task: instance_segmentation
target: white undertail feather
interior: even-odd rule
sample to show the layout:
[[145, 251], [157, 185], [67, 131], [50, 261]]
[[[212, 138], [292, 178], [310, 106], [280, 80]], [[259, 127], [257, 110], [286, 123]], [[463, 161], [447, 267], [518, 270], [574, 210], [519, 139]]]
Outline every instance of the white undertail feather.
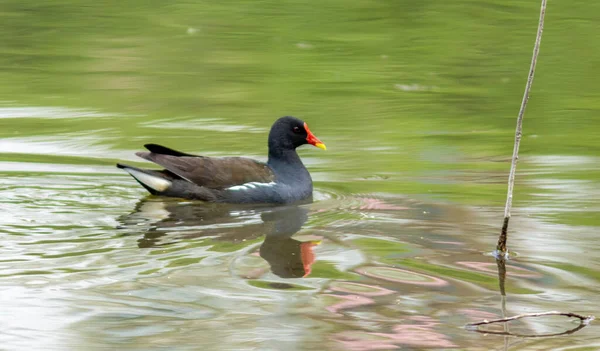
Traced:
[[164, 179], [160, 177], [154, 176], [134, 169], [128, 168], [123, 169], [136, 179], [142, 183], [158, 192], [162, 192], [168, 189], [172, 184], [169, 180]]
[[246, 183], [239, 185], [226, 188], [226, 190], [244, 190], [253, 189], [257, 187], [257, 186], [262, 187], [268, 187], [272, 186], [276, 184], [275, 182], [264, 183], [258, 182], [248, 182], [250, 183]]

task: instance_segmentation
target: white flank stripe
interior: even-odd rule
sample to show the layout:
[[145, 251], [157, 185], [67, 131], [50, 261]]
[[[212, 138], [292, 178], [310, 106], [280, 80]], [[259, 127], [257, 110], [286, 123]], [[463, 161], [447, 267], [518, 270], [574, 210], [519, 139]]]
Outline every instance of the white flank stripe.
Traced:
[[253, 189], [257, 187], [270, 187], [275, 185], [277, 183], [273, 182], [266, 183], [256, 182], [248, 182], [250, 183], [246, 183], [239, 185], [226, 188], [226, 190], [231, 190], [235, 191], [240, 190], [246, 190]]
[[172, 183], [168, 180], [129, 168], [125, 168], [125, 171], [144, 184], [153, 189], [157, 191], [162, 192], [166, 190], [170, 187]]

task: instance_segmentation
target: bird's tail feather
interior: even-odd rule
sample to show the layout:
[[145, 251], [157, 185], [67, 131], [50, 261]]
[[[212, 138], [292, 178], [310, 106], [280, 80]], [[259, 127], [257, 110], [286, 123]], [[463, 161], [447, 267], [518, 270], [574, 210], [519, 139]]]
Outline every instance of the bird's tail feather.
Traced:
[[160, 171], [142, 169], [135, 167], [118, 163], [117, 167], [122, 169], [129, 173], [132, 177], [152, 194], [156, 195], [164, 192], [172, 186], [172, 181], [171, 177]]

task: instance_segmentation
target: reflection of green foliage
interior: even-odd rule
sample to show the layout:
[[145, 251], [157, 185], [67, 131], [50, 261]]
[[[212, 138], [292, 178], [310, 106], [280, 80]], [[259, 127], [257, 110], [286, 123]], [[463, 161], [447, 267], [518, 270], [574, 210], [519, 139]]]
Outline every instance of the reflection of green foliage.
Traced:
[[87, 242], [102, 241], [106, 239], [98, 238], [68, 238], [70, 239], [46, 240], [41, 240], [33, 242], [23, 243], [21, 244], [24, 245], [31, 245], [48, 244], [69, 243], [83, 243]]
[[52, 271], [36, 270], [26, 270], [28, 271], [23, 271], [12, 274], [0, 275], [0, 277], [9, 277], [13, 276], [30, 275], [50, 275], [56, 273]]
[[95, 254], [110, 252], [116, 249], [114, 248], [99, 248], [101, 249], [96, 249], [88, 250], [73, 252], [67, 252], [60, 254], [50, 255], [46, 255], [46, 254], [41, 257], [45, 258], [61, 258], [66, 257], [81, 256]]
[[125, 268], [137, 266], [146, 264], [146, 262], [133, 262], [129, 263], [118, 265], [119, 268]]
[[157, 248], [150, 252], [150, 254], [155, 255], [160, 255], [165, 254], [192, 249], [199, 247], [206, 247], [211, 245], [211, 241], [206, 239], [194, 239], [196, 240], [191, 240], [178, 243], [173, 243], [171, 247], [165, 248]]
[[342, 272], [336, 269], [333, 264], [325, 261], [316, 261], [311, 267], [312, 271], [308, 278], [322, 278], [342, 280], [358, 280], [358, 275], [346, 272]]
[[361, 251], [371, 256], [378, 257], [380, 262], [386, 262], [390, 259], [396, 256], [411, 252], [408, 244], [394, 241], [371, 238], [360, 238], [352, 241], [353, 244], [361, 249]]
[[66, 273], [77, 273], [94, 271], [96, 269], [78, 269], [70, 268], [66, 267], [68, 268], [57, 268], [58, 271]]
[[[600, 177], [600, 169], [592, 169], [585, 167], [582, 169], [569, 169], [565, 167], [557, 168], [555, 172], [552, 174], [552, 178], [557, 180], [566, 179], [575, 179], [583, 181], [597, 181]], [[590, 159], [590, 162], [595, 162], [595, 159]], [[590, 166], [594, 167], [597, 165], [593, 164]], [[531, 169], [535, 171], [535, 168]]]
[[[181, 243], [173, 244], [175, 247], [163, 248], [157, 248], [149, 253], [153, 255], [160, 255], [182, 251], [200, 247], [210, 247], [209, 251], [226, 252], [232, 252], [257, 243], [261, 242], [264, 238], [258, 238], [253, 240], [237, 241], [228, 241], [217, 239], [198, 239], [185, 243]], [[163, 258], [167, 260], [171, 258]], [[184, 256], [183, 253], [180, 257]]]
[[198, 247], [203, 247], [208, 246], [205, 240], [192, 240], [194, 241], [183, 243], [172, 243], [170, 247], [165, 248], [161, 247], [162, 248], [156, 248], [149, 253], [152, 255], [160, 255], [191, 249]]
[[159, 272], [162, 269], [160, 268], [155, 268], [151, 269], [137, 273], [140, 275], [148, 275]]
[[[408, 259], [401, 262], [402, 266], [414, 268], [432, 275], [439, 278], [444, 279], [450, 278], [466, 282], [470, 282], [486, 288], [490, 290], [498, 290], [498, 277], [484, 273], [453, 268], [429, 263], [412, 259]], [[506, 287], [507, 292], [518, 294], [534, 294], [539, 292], [527, 288], [515, 287], [511, 284], [507, 284]]]
[[576, 212], [565, 212], [553, 214], [549, 219], [553, 222], [575, 226], [600, 226], [600, 217], [597, 212], [583, 212], [580, 211]]
[[[314, 177], [316, 189], [333, 189], [344, 208], [354, 194], [387, 193], [428, 200], [439, 199], [459, 204], [503, 206], [516, 120], [527, 72], [539, 6], [538, 1], [498, 0], [473, 1], [439, 0], [398, 1], [332, 0], [321, 2], [286, 0], [238, 1], [192, 1], [2, 0], [0, 8], [0, 108], [56, 106], [97, 110], [107, 117], [9, 118], [0, 109], [0, 137], [4, 146], [15, 140], [22, 149], [1, 148], [0, 161], [51, 163], [59, 173], [62, 165], [112, 166], [117, 159], [141, 149], [144, 143], [154, 142], [185, 151], [213, 155], [266, 156], [266, 130], [276, 117], [286, 114], [301, 116], [328, 146], [327, 152], [305, 147], [299, 151]], [[534, 155], [588, 155], [594, 163], [600, 152], [600, 93], [598, 86], [600, 46], [593, 44], [597, 40], [600, 0], [551, 1], [536, 77], [525, 118], [514, 205], [547, 203], [548, 207], [559, 208], [563, 199], [543, 196], [569, 190], [541, 188], [535, 179], [587, 180], [591, 189], [598, 188], [600, 173], [597, 165], [538, 165], [529, 162]], [[199, 263], [202, 255], [226, 255], [259, 243], [261, 239], [238, 242], [189, 237], [132, 252], [131, 247], [90, 250], [80, 240], [66, 240], [76, 252], [43, 256], [51, 239], [25, 247], [27, 258], [72, 256], [71, 261], [106, 256], [109, 271], [116, 253], [131, 252], [131, 259], [175, 268], [141, 266], [135, 287], [144, 288], [146, 276]], [[357, 239], [354, 244], [388, 266], [401, 267], [440, 278], [472, 284], [498, 293], [497, 276], [464, 268], [424, 262], [437, 257], [401, 260], [420, 246], [372, 239]], [[72, 225], [91, 233], [98, 230], [115, 232], [104, 219], [128, 210], [120, 200], [103, 210], [105, 190], [117, 198], [124, 185], [101, 179], [104, 167], [96, 167], [80, 194], [89, 186], [102, 186], [88, 200], [99, 205], [87, 216], [92, 205], [68, 204], [62, 211], [83, 212], [82, 223]], [[372, 317], [386, 316], [392, 308], [383, 305], [351, 320], [325, 321], [330, 327], [310, 329], [313, 345], [328, 343], [337, 331], [354, 329], [359, 338], [380, 338], [358, 329], [373, 330]], [[343, 232], [342, 221], [361, 221], [350, 229], [359, 233], [373, 216], [351, 208], [312, 214], [303, 232], [312, 227]], [[363, 276], [338, 269], [317, 256], [310, 277], [356, 281]], [[239, 314], [257, 309], [239, 299], [238, 307], [219, 303], [216, 319], [233, 314], [232, 328], [253, 324], [252, 316], [239, 318]], [[571, 225], [600, 225], [593, 212], [549, 214], [550, 220]], [[306, 290], [303, 278], [278, 283], [251, 279], [247, 284], [267, 290]], [[172, 331], [154, 330], [148, 342], [181, 339], [190, 325], [166, 327]], [[16, 200], [58, 212], [61, 200], [19, 196]], [[600, 282], [600, 272], [573, 264], [554, 266]], [[37, 232], [55, 231], [49, 224], [33, 222], [12, 231], [43, 237]], [[508, 279], [508, 293], [529, 294], [534, 291], [519, 287], [519, 278]], [[58, 269], [26, 270], [11, 275], [62, 275]], [[143, 323], [171, 319], [171, 313], [152, 314]], [[33, 154], [46, 145], [59, 149], [52, 155]], [[469, 297], [459, 296], [452, 307], [469, 304]], [[93, 293], [113, 292], [112, 286], [91, 288]], [[95, 216], [104, 228], [91, 228], [89, 216]], [[145, 348], [141, 337], [130, 337], [136, 348]], [[428, 314], [432, 307], [424, 300], [418, 312]], [[131, 246], [135, 238], [110, 237]], [[53, 266], [52, 260], [39, 259], [39, 267]], [[122, 171], [130, 186], [145, 191]], [[135, 331], [136, 320], [126, 321], [125, 328]], [[128, 342], [112, 333], [107, 341]], [[259, 307], [268, 312], [274, 306], [265, 301]], [[458, 333], [440, 324], [439, 332]], [[141, 160], [132, 164], [159, 168]], [[71, 226], [55, 227], [61, 235]], [[55, 189], [69, 197], [69, 188]], [[110, 323], [103, 328], [118, 328], [120, 324]], [[436, 221], [435, 228], [451, 228]], [[261, 128], [256, 133], [239, 128]], [[31, 172], [10, 172], [13, 177]], [[154, 306], [139, 306], [151, 313]], [[20, 266], [14, 258], [7, 266]], [[470, 219], [442, 218], [451, 222]], [[403, 217], [388, 210], [385, 215]], [[68, 266], [63, 258], [56, 265]], [[78, 237], [78, 230], [66, 236]]]
[[360, 213], [353, 211], [347, 211], [343, 209], [336, 209], [322, 212], [318, 212], [311, 215], [308, 220], [303, 227], [313, 226], [311, 227], [327, 226], [334, 222], [343, 220], [347, 221], [360, 219], [361, 217]]
[[[443, 183], [430, 183], [426, 182], [425, 174], [427, 173], [424, 169], [423, 176], [420, 181], [414, 180], [421, 177], [415, 174], [411, 179], [398, 178], [382, 181], [350, 181], [343, 183], [339, 183], [327, 182], [319, 184], [319, 186], [338, 191], [353, 193], [359, 193], [380, 192], [410, 194], [426, 194], [432, 198], [450, 200], [467, 204], [477, 204], [500, 205], [505, 201], [506, 193], [505, 177], [502, 177], [502, 184], [491, 184], [487, 183], [479, 184], [476, 182], [467, 182], [457, 179], [456, 181]], [[527, 200], [532, 199], [532, 195], [527, 195], [527, 193], [537, 191], [533, 187], [529, 187], [522, 185], [519, 189], [525, 194], [519, 197], [519, 200]], [[470, 166], [464, 165], [462, 166], [467, 168]], [[483, 174], [479, 179], [484, 178]]]
[[[50, 155], [22, 154], [20, 153], [11, 153], [2, 155], [2, 161], [21, 162], [27, 162], [50, 163], [58, 164], [79, 165], [107, 165], [114, 166], [116, 160], [98, 158], [80, 157], [72, 156]], [[57, 172], [60, 172], [60, 167], [57, 167]]]
[[[118, 150], [132, 150], [152, 141], [192, 151], [265, 155], [264, 133], [226, 132], [198, 119], [225, 118], [215, 124], [266, 128], [278, 114], [296, 114], [305, 118], [330, 149], [326, 152], [303, 150], [303, 154], [325, 161], [311, 166], [311, 171], [330, 175], [328, 187], [339, 181], [347, 192], [378, 192], [422, 194], [468, 204], [499, 205], [503, 202], [509, 162], [494, 162], [511, 155], [515, 121], [531, 51], [531, 20], [537, 18], [537, 3], [491, 0], [484, 3], [449, 1], [381, 2], [332, 0], [322, 4], [317, 11], [310, 2], [281, 1], [204, 3], [198, 2], [159, 3], [136, 0], [105, 6], [93, 0], [40, 2], [4, 0], [0, 33], [2, 40], [0, 95], [13, 106], [60, 106], [95, 109], [120, 116], [73, 118], [0, 118], [0, 138], [54, 137], [68, 140], [87, 133], [97, 136], [98, 145]], [[600, 105], [594, 79], [600, 71], [588, 58], [600, 56], [600, 47], [588, 45], [600, 7], [598, 2], [587, 0], [585, 13], [565, 2], [554, 4], [552, 24], [554, 45], [544, 47], [527, 113], [521, 155], [543, 154], [598, 155], [600, 141], [594, 133], [582, 132], [580, 120], [589, 131], [598, 129], [597, 109]], [[1, 153], [0, 160], [73, 164], [114, 164], [110, 151], [100, 158], [34, 155]], [[517, 201], [529, 201], [536, 190], [519, 183]], [[155, 128], [159, 123], [178, 121], [179, 128]], [[385, 181], [364, 180], [374, 175], [385, 175]], [[599, 176], [574, 175], [578, 179], [599, 180]], [[201, 124], [205, 129], [188, 128], [191, 123]]]
[[238, 241], [232, 242], [234, 241], [214, 240], [215, 239], [207, 240], [207, 244], [211, 245], [209, 251], [224, 252], [233, 252], [249, 246], [255, 244], [262, 242], [265, 238], [260, 237], [252, 240]]
[[160, 257], [156, 260], [164, 261], [168, 261], [175, 260], [181, 258], [186, 257], [186, 254], [182, 253], [183, 254], [172, 256]]
[[547, 266], [551, 266], [571, 273], [575, 273], [583, 276], [590, 279], [600, 282], [600, 272], [596, 270], [571, 264], [563, 263], [546, 263]]
[[286, 290], [293, 291], [310, 290], [314, 290], [314, 288], [309, 287], [291, 283], [287, 282], [283, 283], [284, 282], [275, 282], [259, 280], [248, 280], [248, 284], [252, 286], [264, 289], [275, 290]]
[[169, 263], [166, 267], [174, 267], [187, 266], [195, 264], [201, 261], [204, 257], [185, 257], [187, 258], [183, 258], [172, 260]]

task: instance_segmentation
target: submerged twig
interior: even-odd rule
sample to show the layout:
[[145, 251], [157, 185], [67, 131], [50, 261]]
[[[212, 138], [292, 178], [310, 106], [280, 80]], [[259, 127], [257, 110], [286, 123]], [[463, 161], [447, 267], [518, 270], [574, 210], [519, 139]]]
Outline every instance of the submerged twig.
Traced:
[[470, 323], [465, 326], [470, 327], [475, 327], [481, 325], [485, 325], [497, 323], [502, 323], [520, 319], [525, 318], [530, 318], [548, 316], [561, 316], [577, 318], [581, 321], [581, 323], [587, 324], [595, 318], [594, 316], [585, 316], [570, 312], [549, 311], [549, 312], [534, 313], [530, 313], [492, 320], [486, 320], [479, 322], [474, 323]]
[[522, 133], [522, 123], [525, 110], [529, 98], [529, 94], [532, 84], [540, 46], [543, 29], [546, 6], [546, 0], [542, 0], [538, 27], [536, 39], [533, 52], [531, 64], [527, 81], [524, 94], [518, 116], [515, 136], [515, 140], [511, 166], [508, 183], [507, 201], [505, 206], [503, 226], [496, 248], [498, 255], [504, 257], [507, 253], [506, 240], [507, 242], [507, 232], [510, 216], [510, 212], [512, 205], [513, 192], [515, 175], [518, 158], [518, 154]]
[[539, 338], [560, 336], [572, 334], [584, 328], [588, 324], [584, 323], [580, 323], [580, 324], [573, 328], [563, 332], [543, 334], [524, 334], [516, 333], [508, 331], [491, 331], [487, 330], [475, 329], [474, 331], [488, 335], [500, 335], [505, 337], [504, 344], [504, 350], [508, 350], [508, 341], [509, 337], [528, 338]]
[[[513, 336], [527, 338], [537, 338], [564, 335], [571, 334], [581, 329], [589, 324], [595, 317], [591, 315], [589, 316], [584, 316], [576, 313], [552, 311], [546, 312], [521, 314], [510, 317], [506, 317], [506, 292], [505, 288], [506, 276], [506, 260], [501, 258], [497, 258], [499, 285], [501, 296], [501, 306], [502, 318], [491, 320], [486, 320], [479, 322], [469, 323], [465, 325], [467, 329], [481, 333], [499, 335], [504, 336], [504, 350], [508, 350], [508, 337]], [[509, 322], [520, 319], [527, 318], [543, 317], [545, 316], [560, 316], [576, 318], [580, 321], [578, 326], [560, 333], [544, 334], [522, 334], [511, 332], [509, 328]], [[502, 323], [503, 327], [503, 331], [494, 331], [479, 328], [479, 326], [494, 324]]]
[[[585, 316], [570, 312], [566, 312], [550, 311], [551, 312], [531, 313], [523, 314], [510, 317], [491, 320], [486, 320], [479, 322], [467, 324], [465, 327], [474, 331], [487, 334], [522, 337], [527, 338], [536, 338], [556, 336], [571, 334], [581, 329], [589, 324], [596, 317], [592, 316]], [[479, 326], [500, 323], [505, 323], [524, 318], [544, 317], [545, 316], [561, 316], [575, 318], [579, 319], [580, 322], [578, 326], [560, 333], [542, 334], [520, 334], [511, 332], [506, 328], [502, 331], [497, 331], [483, 330], [478, 328]]]

